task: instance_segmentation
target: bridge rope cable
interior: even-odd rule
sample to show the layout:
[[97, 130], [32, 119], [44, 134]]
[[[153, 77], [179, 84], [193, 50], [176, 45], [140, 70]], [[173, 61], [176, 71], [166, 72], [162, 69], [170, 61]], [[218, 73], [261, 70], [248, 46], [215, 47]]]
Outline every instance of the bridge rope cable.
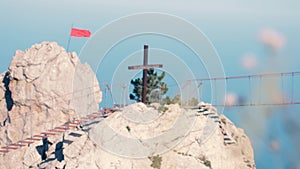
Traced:
[[[261, 87], [259, 87], [259, 97], [258, 95], [259, 99], [258, 97], [258, 102], [260, 105], [261, 101], [261, 96], [262, 98], [261, 91]], [[262, 76], [260, 76], [259, 79], [259, 86], [263, 85], [262, 84]]]
[[[276, 76], [280, 75], [281, 77], [281, 85], [282, 89], [284, 89], [284, 85], [283, 78], [284, 75], [291, 75], [292, 77], [292, 85], [291, 89], [292, 93], [291, 97], [292, 97], [290, 102], [274, 103], [264, 103], [266, 104], [261, 103], [257, 104], [253, 104], [252, 102], [248, 104], [242, 104], [230, 105], [231, 107], [244, 106], [279, 106], [295, 104], [300, 104], [300, 102], [294, 102], [294, 94], [293, 96], [294, 90], [294, 76], [300, 74], [300, 72], [286, 72], [288, 73], [283, 73], [263, 74], [258, 75], [238, 76], [234, 76], [222, 78], [210, 78], [211, 81], [212, 79], [215, 83], [217, 80], [226, 79], [224, 80], [233, 79], [255, 77], [260, 77], [260, 84], [262, 80], [261, 78], [264, 77]], [[29, 108], [30, 120], [30, 135], [31, 139], [33, 137], [32, 128], [32, 118], [34, 110], [31, 105]], [[7, 148], [9, 144], [8, 131], [8, 125], [5, 125], [5, 130], [6, 144]], [[59, 96], [61, 97], [55, 97], [52, 98], [53, 102], [55, 102], [52, 106], [54, 108], [58, 103], [62, 103], [66, 102], [64, 100], [56, 102], [55, 101], [54, 98], [58, 99], [59, 98], [63, 98], [63, 96]], [[71, 99], [78, 99], [83, 97], [84, 96], [92, 94], [98, 92], [98, 90], [94, 90], [94, 91], [88, 93], [77, 97], [78, 98], [74, 97]], [[97, 85], [90, 87], [81, 89], [76, 91], [73, 91], [72, 94], [76, 92], [82, 91], [89, 88], [92, 88], [99, 85]], [[12, 121], [10, 120], [15, 120], [16, 118], [11, 119], [9, 114], [7, 110], [7, 122]], [[24, 138], [25, 130], [25, 126], [27, 122], [26, 123], [24, 121], [24, 127], [22, 130], [22, 139]], [[25, 113], [25, 117], [23, 116], [22, 116], [18, 118], [23, 118], [27, 121], [27, 116], [28, 118], [27, 110]], [[108, 86], [107, 90], [110, 90], [109, 94], [111, 95], [112, 99], [113, 99], [111, 90], [109, 86]], [[53, 118], [54, 114], [52, 114], [52, 122], [51, 129], [54, 129], [53, 122]], [[227, 106], [229, 105], [215, 104], [217, 105], [212, 105], [217, 107], [220, 106]], [[48, 115], [48, 108], [46, 105], [46, 118]], [[205, 81], [207, 79], [201, 79], [201, 81]], [[44, 125], [45, 131], [48, 130]], [[67, 119], [66, 123], [68, 123], [69, 119]], [[249, 78], [249, 80], [249, 85], [251, 82]], [[69, 93], [65, 95], [70, 95], [70, 93]], [[45, 125], [48, 122], [44, 122]], [[70, 103], [70, 100], [67, 102]], [[69, 108], [68, 106], [68, 110], [69, 112]], [[40, 109], [37, 111], [41, 111]]]
[[268, 77], [284, 75], [300, 75], [300, 71], [296, 71], [294, 72], [287, 72], [275, 73], [259, 74], [248, 75], [236, 76], [219, 77], [211, 78], [204, 78], [192, 79], [188, 79], [191, 81], [203, 81], [220, 80], [233, 79], [237, 79], [253, 77]]
[[216, 83], [216, 79], [213, 80], [214, 88], [214, 92], [213, 90], [214, 94], [214, 100], [216, 104], [217, 102], [217, 90]]
[[[262, 77], [267, 77], [276, 76], [281, 75], [279, 76], [288, 75], [292, 75], [292, 82], [291, 93], [292, 93], [291, 97], [291, 101], [283, 104], [284, 103], [268, 104], [255, 104], [258, 105], [281, 105], [292, 104], [296, 104], [299, 102], [294, 102], [294, 76], [300, 74], [300, 72], [287, 72], [283, 73], [276, 73], [264, 74], [260, 74], [241, 76], [233, 76], [217, 78], [207, 78], [197, 79], [187, 80], [190, 81], [194, 80], [199, 81], [206, 81], [213, 80], [215, 85], [215, 81], [219, 80], [223, 80], [236, 79], [242, 78], [259, 77], [260, 79], [260, 84], [262, 81]], [[71, 95], [75, 93], [82, 92], [82, 91], [96, 87], [98, 87], [102, 84], [108, 86], [108, 82], [99, 82], [99, 85], [98, 84], [88, 87], [79, 89], [72, 92], [67, 93], [60, 96], [54, 97], [53, 97], [50, 99], [45, 99], [44, 102], [46, 101], [50, 101], [54, 99], [64, 98], [69, 95]], [[248, 105], [249, 106], [254, 105], [251, 103], [249, 104], [240, 104], [235, 106], [244, 106]], [[35, 103], [29, 107], [35, 106], [36, 107], [41, 107], [38, 105], [36, 105], [38, 103]], [[7, 111], [7, 116], [9, 122], [11, 120], [8, 112]], [[113, 99], [111, 91], [109, 87], [111, 97], [112, 97], [114, 103], [115, 103], [114, 99]], [[143, 88], [143, 86], [142, 85], [138, 85], [138, 86]], [[58, 103], [62, 103], [65, 101], [60, 101], [62, 102], [58, 102]], [[173, 84], [174, 86], [179, 84]], [[216, 103], [216, 106], [220, 106], [222, 105], [217, 105]], [[214, 91], [215, 95], [216, 95], [216, 91], [215, 93]], [[259, 92], [260, 94], [261, 96], [261, 92]], [[216, 96], [213, 97], [215, 97], [216, 100]], [[259, 99], [261, 98], [260, 96]], [[18, 117], [21, 118], [23, 117]]]
[[[31, 114], [30, 117], [30, 137], [32, 137], [33, 133], [32, 135], [33, 130], [32, 132], [32, 126], [33, 128], [32, 123], [33, 123], [32, 120], [33, 113], [32, 112], [29, 113]], [[31, 111], [32, 111], [31, 106], [30, 107], [30, 111]]]
[[294, 100], [294, 73], [292, 73], [292, 81], [291, 94], [292, 94], [291, 97], [291, 102], [295, 101]]
[[252, 96], [252, 92], [251, 88], [252, 90], [251, 83], [251, 78], [252, 77], [248, 76], [248, 95], [250, 99], [249, 100], [250, 104], [252, 104], [252, 99], [251, 94]]
[[[211, 78], [193, 79], [187, 81], [194, 81], [192, 80], [201, 81], [206, 81], [215, 80], [213, 81], [220, 80], [237, 79], [243, 78], [260, 77], [260, 78], [265, 77], [275, 76], [282, 75], [280, 76], [287, 75], [292, 75], [292, 81], [294, 81], [294, 76], [300, 74], [299, 70], [298, 72], [290, 72], [278, 73], [260, 74], [249, 75], [241, 76], [232, 76], [215, 78]], [[65, 97], [71, 95], [75, 93], [82, 92], [82, 91], [96, 87], [97, 87], [102, 84], [107, 85], [108, 85], [108, 82], [99, 82], [99, 84], [96, 84], [93, 86], [88, 87], [79, 89], [62, 95], [60, 96], [53, 97], [49, 99], [46, 99], [39, 102], [45, 102], [50, 101], [54, 99], [64, 98]], [[292, 83], [292, 87], [291, 89], [293, 94], [294, 92], [294, 83]], [[177, 86], [178, 84], [170, 84], [167, 86]], [[294, 98], [294, 93], [291, 97], [292, 103]], [[138, 86], [144, 88], [142, 87], [144, 86], [140, 85]], [[117, 84], [113, 84], [111, 86], [115, 85]], [[34, 104], [30, 106], [34, 106], [35, 102]], [[112, 92], [111, 94], [110, 92], [111, 96], [112, 96]], [[120, 85], [119, 83], [118, 85]], [[162, 88], [161, 86], [160, 88]], [[111, 92], [111, 90], [109, 91]], [[36, 106], [38, 106], [37, 104]]]
[[[258, 78], [258, 82], [260, 86], [261, 86], [263, 82], [263, 78], [274, 77], [278, 77], [278, 75], [281, 79], [281, 87], [283, 91], [285, 88], [285, 84], [283, 78], [287, 76], [291, 76], [291, 97], [289, 102], [285, 102], [284, 98], [282, 98], [282, 103], [262, 103], [261, 97], [262, 97], [261, 87], [259, 87], [258, 95], [259, 95], [258, 99], [258, 103], [254, 104], [254, 100], [252, 99], [249, 100], [249, 103], [245, 104], [225, 105], [226, 104], [213, 104], [214, 106], [225, 107], [234, 107], [255, 106], [275, 106], [292, 105], [299, 104], [299, 102], [295, 102], [294, 99], [294, 93], [295, 89], [294, 80], [296, 75], [300, 75], [300, 71], [295, 71], [293, 72], [285, 72], [275, 73], [257, 74], [238, 76], [217, 77], [213, 78], [206, 78], [190, 79], [185, 82], [180, 88], [182, 89], [187, 87], [188, 85], [187, 81], [199, 81], [203, 83], [206, 81], [212, 81], [211, 83], [215, 90], [213, 93], [214, 101], [216, 103], [220, 100], [217, 99], [217, 88], [216, 81], [221, 80], [225, 80], [227, 85], [228, 81], [228, 80], [235, 79], [243, 79], [247, 78], [248, 80], [248, 94], [250, 97], [253, 93], [252, 85], [254, 84], [254, 80], [251, 79], [256, 78]], [[143, 85], [137, 85], [138, 87], [143, 88]], [[170, 84], [173, 85], [179, 85], [177, 84]], [[169, 83], [168, 86], [170, 86]]]
[[[281, 91], [284, 91], [284, 81], [283, 80], [284, 76], [282, 73], [280, 76], [280, 81], [281, 85], [280, 83]], [[281, 98], [281, 101], [284, 102], [285, 102], [284, 98], [284, 94]]]
[[25, 133], [25, 129], [27, 122], [27, 112], [25, 112], [25, 115], [23, 121], [23, 123], [22, 136], [21, 138], [23, 141]]
[[212, 104], [212, 106], [217, 107], [243, 107], [258, 106], [283, 106], [292, 105], [296, 105], [300, 104], [300, 102], [285, 102], [281, 103], [254, 103], [250, 104], [252, 103], [246, 104], [236, 104], [232, 105], [220, 104]]

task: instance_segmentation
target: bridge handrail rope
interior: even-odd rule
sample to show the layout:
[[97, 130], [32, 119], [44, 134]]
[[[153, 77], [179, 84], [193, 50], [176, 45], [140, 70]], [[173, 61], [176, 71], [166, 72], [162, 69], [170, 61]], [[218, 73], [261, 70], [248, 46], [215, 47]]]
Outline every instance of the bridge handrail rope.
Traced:
[[[279, 76], [288, 75], [292, 75], [292, 81], [294, 80], [294, 76], [300, 74], [300, 71], [296, 71], [294, 72], [290, 72], [278, 73], [260, 74], [249, 75], [239, 76], [230, 76], [226, 77], [212, 78], [192, 79], [188, 80], [189, 81], [201, 81], [218, 80], [222, 80], [235, 79], [242, 78], [259, 77], [265, 77], [276, 76], [281, 75]], [[84, 88], [67, 93], [60, 96], [59, 96], [44, 100], [43, 102], [50, 101], [53, 99], [55, 99], [62, 98], [75, 93], [79, 92], [96, 87], [97, 87], [102, 84], [108, 85], [108, 82], [99, 82], [99, 85], [96, 85]], [[293, 94], [294, 86], [294, 85], [292, 82], [292, 87], [291, 89]], [[115, 84], [110, 85], [113, 86], [117, 84]], [[178, 84], [173, 84], [174, 86]], [[138, 85], [141, 87], [142, 87], [142, 85]], [[293, 100], [293, 95], [292, 98]], [[118, 85], [120, 85], [119, 83]], [[169, 84], [168, 86], [170, 86]], [[31, 106], [33, 106], [32, 104]]]
[[252, 83], [251, 78], [252, 77], [248, 76], [248, 95], [250, 98], [250, 103], [251, 105], [253, 100], [251, 96], [252, 94], [251, 81]]
[[[239, 76], [233, 76], [218, 78], [212, 78], [194, 79], [195, 80], [200, 81], [202, 82], [208, 80], [213, 80], [213, 81], [225, 79], [226, 80], [230, 79], [247, 78], [249, 79], [249, 86], [250, 84], [250, 78], [253, 77], [259, 77], [261, 82], [261, 79], [262, 77], [279, 76], [283, 77], [285, 75], [292, 75], [292, 81], [294, 81], [294, 76], [300, 74], [300, 72], [285, 72], [283, 73], [278, 73], [260, 74], [251, 75]], [[100, 82], [99, 85], [97, 85], [92, 86], [84, 88], [59, 96], [51, 98], [53, 102], [54, 99], [64, 98], [66, 96], [82, 91], [96, 87], [97, 87], [102, 84], [105, 84], [108, 89], [109, 91], [110, 89], [110, 93], [111, 97], [112, 95], [108, 82]], [[294, 102], [294, 93], [293, 95], [294, 89], [294, 83], [292, 83], [291, 91], [292, 91], [291, 101], [290, 102], [282, 103], [264, 104], [260, 103], [260, 104], [254, 104], [256, 105], [281, 105], [294, 104], [298, 104], [298, 102]], [[236, 106], [250, 106], [255, 105], [252, 103], [248, 104], [243, 104], [233, 105]], [[32, 108], [32, 107], [34, 104], [30, 106], [30, 114], [32, 114], [32, 111], [37, 110]], [[11, 119], [9, 118], [9, 114], [7, 114], [7, 116], [9, 121], [12, 120], [17, 119], [15, 118]], [[56, 102], [58, 103], [62, 103], [66, 101], [59, 101], [61, 102]], [[91, 94], [95, 92], [97, 92], [97, 89], [96, 91], [95, 91], [89, 94]], [[115, 102], [113, 98], [112, 96], [113, 102]], [[18, 118], [22, 118], [24, 116], [22, 116]], [[218, 106], [222, 106], [220, 105], [215, 105]], [[140, 85], [141, 87], [143, 86], [141, 85]], [[81, 97], [80, 95], [79, 99]], [[49, 100], [51, 99], [46, 99]]]
[[220, 80], [233, 79], [237, 79], [253, 77], [270, 77], [274, 76], [289, 75], [300, 75], [300, 71], [297, 71], [293, 72], [288, 72], [274, 73], [258, 74], [249, 75], [235, 76], [220, 77], [210, 78], [205, 78], [193, 79], [188, 80], [190, 81], [203, 81]]
[[[217, 89], [215, 85], [216, 81], [221, 80], [225, 80], [227, 85], [228, 84], [228, 80], [233, 79], [248, 79], [248, 95], [252, 98], [251, 96], [253, 93], [252, 85], [254, 84], [254, 80], [256, 80], [252, 78], [258, 78], [258, 82], [261, 87], [263, 79], [263, 78], [276, 77], [280, 78], [280, 86], [282, 91], [284, 91], [286, 86], [286, 83], [284, 82], [284, 78], [288, 76], [290, 76], [291, 84], [291, 88], [287, 90], [291, 91], [290, 92], [290, 96], [289, 100], [285, 100], [285, 98], [281, 96], [281, 102], [277, 103], [262, 103], [261, 98], [261, 89], [259, 86], [259, 95], [258, 102], [256, 103], [255, 104], [253, 99], [249, 99], [249, 103], [244, 103], [231, 105], [223, 103], [219, 103], [215, 101], [214, 105], [213, 103], [212, 105], [216, 107], [234, 107], [255, 106], [278, 106], [295, 105], [300, 104], [299, 101], [295, 101], [294, 98], [295, 93], [294, 95], [295, 88], [294, 86], [295, 76], [300, 75], [300, 71], [295, 71], [293, 72], [284, 72], [276, 73], [258, 74], [239, 76], [218, 77], [193, 79], [191, 79], [187, 80], [191, 82], [193, 81], [198, 82], [199, 80], [201, 84], [201, 82], [210, 81], [211, 85], [215, 86], [214, 87], [214, 95], [212, 96], [216, 97]], [[200, 98], [202, 97], [201, 95]]]
[[[83, 121], [83, 119], [87, 119], [92, 120], [98, 117], [104, 117], [97, 112], [92, 113], [84, 117], [80, 117], [76, 120], [71, 122], [69, 118], [67, 118], [65, 123], [62, 125], [54, 128], [53, 119], [54, 114], [51, 112], [51, 128], [50, 130], [45, 126], [44, 127], [45, 132], [41, 132], [41, 134], [37, 135], [33, 135], [32, 130], [32, 116], [35, 111], [43, 111], [40, 107], [35, 109], [34, 110], [33, 105], [39, 107], [35, 104], [29, 106], [29, 113], [25, 112], [25, 117], [20, 115], [20, 117], [16, 116], [12, 119], [7, 111], [7, 122], [20, 118], [24, 118], [25, 121], [27, 121], [28, 114], [30, 117], [30, 122], [29, 126], [30, 130], [30, 138], [23, 140], [25, 132], [25, 126], [28, 123], [24, 122], [24, 127], [22, 130], [22, 140], [14, 144], [9, 144], [8, 131], [8, 125], [5, 125], [6, 149], [2, 147], [0, 150], [0, 152], [7, 152], [11, 149], [15, 149], [15, 147], [8, 149], [9, 145], [14, 146], [18, 146], [21, 147], [27, 144], [31, 144], [33, 140], [40, 140], [43, 136], [41, 135], [49, 134], [49, 135], [62, 132], [70, 129], [75, 127], [86, 120]], [[201, 82], [211, 80], [215, 82], [218, 80], [239, 79], [240, 78], [249, 78], [249, 86], [251, 82], [251, 77], [259, 77], [261, 83], [261, 78], [264, 77], [280, 76], [282, 81], [281, 82], [282, 89], [284, 87], [283, 80], [283, 76], [288, 75], [292, 75], [292, 85], [291, 90], [293, 95], [294, 89], [294, 75], [300, 75], [300, 72], [287, 72], [283, 73], [279, 73], [261, 74], [242, 76], [234, 76], [218, 78], [214, 78], [194, 79], [192, 80], [198, 81], [200, 80]], [[294, 94], [289, 102], [275, 103], [261, 103], [255, 104], [251, 102], [246, 104], [236, 104], [234, 105], [216, 104], [212, 106], [218, 107], [223, 106], [221, 107], [228, 106], [232, 107], [251, 106], [280, 106], [300, 104], [300, 101], [294, 101]], [[98, 85], [93, 86], [84, 88], [65, 94], [61, 96], [51, 98], [52, 100], [52, 109], [54, 113], [54, 108], [57, 104], [66, 102], [65, 100], [57, 101], [60, 97], [64, 99], [65, 96], [96, 87], [98, 87]], [[75, 97], [71, 99], [76, 100], [81, 98], [84, 96], [99, 92], [99, 90], [92, 90], [94, 91]], [[99, 84], [106, 84], [106, 89], [104, 90], [109, 90], [109, 94], [110, 94], [112, 99], [113, 99], [112, 93], [110, 88], [107, 82], [100, 82]], [[48, 110], [49, 108], [45, 106], [46, 118], [49, 114]], [[68, 100], [68, 114], [70, 110], [69, 104], [71, 100]], [[45, 125], [48, 123], [46, 120], [43, 125]], [[103, 111], [110, 111], [110, 109], [107, 109]], [[105, 91], [107, 95], [108, 91]], [[46, 99], [49, 100], [51, 99]]]
[[291, 99], [292, 103], [294, 100], [294, 82], [293, 84], [294, 80], [294, 75], [296, 74], [292, 73], [292, 84], [291, 91], [292, 89], [291, 94], [292, 92]]
[[[290, 72], [278, 73], [260, 74], [249, 75], [239, 76], [233, 76], [214, 78], [209, 78], [195, 79], [191, 79], [187, 81], [201, 81], [201, 82], [205, 81], [214, 80], [212, 81], [221, 80], [236, 79], [240, 78], [244, 78], [259, 77], [261, 81], [262, 76], [263, 77], [279, 76], [288, 75], [292, 75], [292, 81], [294, 81], [294, 77], [295, 75], [299, 75], [300, 73], [299, 71], [295, 71], [297, 72]], [[97, 87], [102, 84], [106, 85], [107, 87], [108, 83], [109, 82], [99, 82], [99, 85], [96, 85], [88, 87], [73, 91], [74, 92], [67, 93], [63, 95], [44, 100], [44, 102], [47, 101], [51, 101], [52, 99], [56, 99], [63, 98], [69, 95], [79, 92], [96, 87]], [[291, 104], [293, 104], [294, 96], [294, 83], [292, 83], [291, 92], [292, 93], [291, 100]], [[32, 106], [38, 107], [35, 103], [32, 105], [30, 106], [34, 107]], [[112, 98], [113, 100], [114, 103], [116, 101]], [[142, 87], [144, 86], [140, 85], [138, 86]], [[57, 103], [62, 103], [63, 101], [59, 102]], [[116, 84], [112, 84], [111, 86], [115, 85]], [[250, 105], [254, 105], [252, 104], [247, 104]], [[174, 86], [176, 85], [178, 84], [174, 84]], [[110, 93], [111, 95], [112, 96], [112, 93]], [[245, 104], [241, 105], [242, 106]], [[169, 84], [168, 86], [170, 86]], [[263, 105], [265, 105], [264, 103]], [[34, 110], [36, 110], [35, 108]], [[19, 118], [21, 118], [20, 116]], [[14, 119], [16, 119], [15, 117]], [[11, 120], [10, 118], [9, 120]]]
[[[250, 103], [246, 104], [224, 105], [226, 104], [214, 104], [214, 106], [219, 107], [233, 107], [254, 106], [269, 106], [292, 105], [299, 104], [299, 102], [295, 101], [294, 100], [294, 91], [295, 89], [294, 84], [294, 80], [296, 75], [300, 75], [300, 71], [296, 71], [292, 72], [286, 72], [274, 73], [256, 74], [250, 75], [236, 76], [218, 77], [208, 78], [190, 79], [185, 82], [181, 87], [182, 89], [188, 86], [188, 82], [196, 81], [200, 81], [201, 85], [202, 84], [206, 81], [213, 81], [211, 82], [215, 89], [216, 89], [216, 84], [215, 86], [216, 81], [221, 80], [226, 80], [226, 84], [230, 79], [248, 79], [249, 94], [250, 96], [252, 91], [251, 86], [254, 82], [253, 82], [252, 78], [259, 78], [259, 83], [261, 84], [263, 80], [262, 79], [262, 78], [267, 77], [278, 77], [278, 75], [281, 79], [281, 88], [285, 88], [284, 87], [283, 77], [288, 75], [291, 76], [292, 85], [290, 91], [291, 89], [291, 98], [289, 102], [285, 102], [282, 99], [282, 103], [261, 103], [261, 88], [259, 88], [259, 99], [258, 103], [254, 103], [252, 99], [251, 98]], [[215, 91], [213, 96], [217, 100], [216, 95], [217, 91]], [[137, 86], [143, 88], [143, 85], [139, 85]], [[172, 85], [176, 85], [178, 84], [174, 84]], [[198, 87], [196, 88], [199, 88], [199, 84]]]
[[281, 103], [257, 103], [241, 104], [228, 105], [224, 104], [212, 104], [212, 106], [217, 107], [239, 107], [254, 106], [283, 106], [292, 105], [296, 105], [300, 104], [300, 102], [283, 102]]

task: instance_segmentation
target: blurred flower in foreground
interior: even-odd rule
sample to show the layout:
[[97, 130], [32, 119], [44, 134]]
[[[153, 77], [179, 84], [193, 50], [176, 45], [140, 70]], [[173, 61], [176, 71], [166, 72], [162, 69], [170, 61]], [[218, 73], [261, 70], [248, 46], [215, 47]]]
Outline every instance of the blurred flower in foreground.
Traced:
[[270, 47], [273, 49], [278, 49], [282, 48], [285, 44], [285, 37], [280, 33], [274, 30], [270, 29], [264, 29], [262, 30], [261, 30], [259, 38], [261, 42]]
[[278, 152], [280, 148], [280, 143], [276, 140], [272, 140], [270, 143], [270, 147], [273, 152]]
[[242, 63], [243, 67], [247, 70], [251, 70], [255, 68], [256, 68], [257, 64], [257, 59], [255, 55], [251, 54], [246, 54], [242, 59]]
[[238, 99], [238, 96], [236, 94], [232, 93], [227, 93], [225, 96], [225, 104], [226, 106], [230, 106], [235, 105]]

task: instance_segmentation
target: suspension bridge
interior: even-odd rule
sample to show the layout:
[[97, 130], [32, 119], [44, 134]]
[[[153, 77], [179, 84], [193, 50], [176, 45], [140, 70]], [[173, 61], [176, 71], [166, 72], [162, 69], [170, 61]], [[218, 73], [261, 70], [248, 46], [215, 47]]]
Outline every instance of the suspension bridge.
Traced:
[[[225, 81], [225, 84], [229, 84], [231, 80], [243, 80], [243, 79], [248, 81], [246, 86], [244, 86], [244, 90], [247, 91], [249, 96], [252, 95], [251, 92], [254, 92], [253, 85], [256, 80], [256, 84], [261, 85], [263, 81], [266, 81], [271, 78], [276, 78], [280, 85], [279, 91], [284, 91], [288, 94], [288, 98], [282, 98], [280, 102], [263, 103], [261, 100], [262, 95], [261, 86], [259, 86], [259, 96], [257, 96], [258, 101], [256, 102], [249, 100], [248, 103], [223, 104], [212, 104], [213, 106], [218, 107], [231, 107], [260, 106], [278, 106], [295, 105], [300, 104], [300, 100], [296, 100], [295, 97], [298, 96], [294, 93], [300, 92], [296, 85], [296, 80], [300, 84], [300, 71], [296, 71], [294, 72], [269, 73], [263, 74], [257, 74], [238, 76], [217, 77], [209, 78], [191, 79], [186, 81], [189, 83], [193, 82], [197, 82], [197, 88], [193, 89], [192, 92], [199, 90], [200, 94], [200, 100], [202, 100], [202, 93], [201, 89], [202, 89], [205, 82], [210, 82], [214, 86], [219, 81]], [[216, 99], [218, 95], [217, 93], [217, 89], [215, 89], [214, 94]], [[285, 81], [289, 81], [290, 86], [287, 85], [289, 84]], [[274, 83], [269, 85], [275, 85]], [[192, 93], [189, 94], [192, 95]]]
[[[68, 117], [65, 122], [60, 125], [54, 126], [55, 117], [55, 104], [59, 104], [62, 103], [70, 105], [71, 100], [62, 99], [65, 97], [74, 95], [74, 93], [82, 92], [89, 89], [96, 89], [91, 92], [84, 95], [90, 95], [99, 91], [95, 90], [100, 86], [97, 85], [77, 90], [59, 97], [54, 97], [48, 100], [43, 101], [52, 101], [53, 104], [52, 109], [47, 108], [41, 110], [40, 106], [34, 104], [30, 106], [29, 111], [24, 113], [16, 115], [12, 118], [10, 116], [12, 112], [3, 112], [0, 114], [6, 116], [6, 119], [3, 123], [4, 131], [6, 138], [6, 142], [1, 144], [0, 153], [6, 153], [18, 150], [29, 145], [46, 138], [63, 133], [67, 131], [72, 130], [78, 128], [84, 124], [93, 122], [98, 119], [106, 118], [107, 117], [114, 112], [119, 109], [115, 107], [109, 107], [108, 101], [109, 102], [108, 98], [110, 98], [114, 105], [116, 105], [116, 101], [111, 90], [112, 87], [119, 87], [122, 91], [119, 102], [124, 102], [119, 104], [125, 106], [126, 94], [126, 90], [127, 86], [124, 84], [113, 84], [111, 85], [107, 82], [102, 82], [98, 84], [101, 86], [106, 86], [101, 90], [105, 92], [103, 100], [105, 105], [104, 108], [81, 117], [73, 117], [73, 119], [70, 119], [70, 109], [66, 113]], [[230, 80], [243, 79], [247, 79], [249, 83], [248, 90], [252, 91], [250, 83], [258, 79], [261, 82], [264, 78], [277, 77], [281, 83], [282, 89], [284, 85], [284, 79], [289, 79], [290, 82], [289, 93], [290, 98], [278, 103], [246, 103], [229, 105], [223, 104], [213, 104], [213, 106], [218, 107], [224, 107], [229, 106], [233, 107], [252, 106], [283, 106], [300, 104], [300, 100], [297, 100], [295, 93], [299, 93], [299, 89], [296, 85], [296, 81], [299, 82], [300, 72], [285, 72], [283, 73], [259, 74], [240, 76], [217, 77], [211, 78], [193, 79], [187, 80], [192, 82], [197, 82], [198, 84], [194, 90], [200, 90], [205, 81], [208, 81], [212, 83], [216, 83], [216, 81], [220, 81], [225, 80], [228, 84]], [[11, 142], [8, 138], [8, 127], [10, 123], [17, 119], [23, 119], [24, 123], [24, 127], [22, 130], [22, 136], [19, 141]], [[33, 133], [33, 113], [38, 111], [44, 113], [48, 120], [49, 114], [51, 115], [50, 119], [51, 127], [47, 127], [47, 123], [49, 123], [49, 120], [44, 122], [44, 130], [39, 133]], [[29, 125], [29, 134], [26, 136], [25, 125]], [[83, 97], [83, 95], [79, 95], [81, 96], [71, 98], [74, 99], [79, 99]], [[61, 99], [61, 102], [57, 100]]]

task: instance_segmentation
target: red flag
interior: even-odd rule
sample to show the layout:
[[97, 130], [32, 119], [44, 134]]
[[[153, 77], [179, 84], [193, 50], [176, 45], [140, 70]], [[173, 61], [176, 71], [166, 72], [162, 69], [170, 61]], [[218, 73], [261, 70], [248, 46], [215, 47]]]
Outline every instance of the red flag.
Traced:
[[77, 37], [90, 37], [91, 36], [91, 32], [88, 30], [79, 29], [75, 28], [72, 28], [71, 31], [70, 36]]

